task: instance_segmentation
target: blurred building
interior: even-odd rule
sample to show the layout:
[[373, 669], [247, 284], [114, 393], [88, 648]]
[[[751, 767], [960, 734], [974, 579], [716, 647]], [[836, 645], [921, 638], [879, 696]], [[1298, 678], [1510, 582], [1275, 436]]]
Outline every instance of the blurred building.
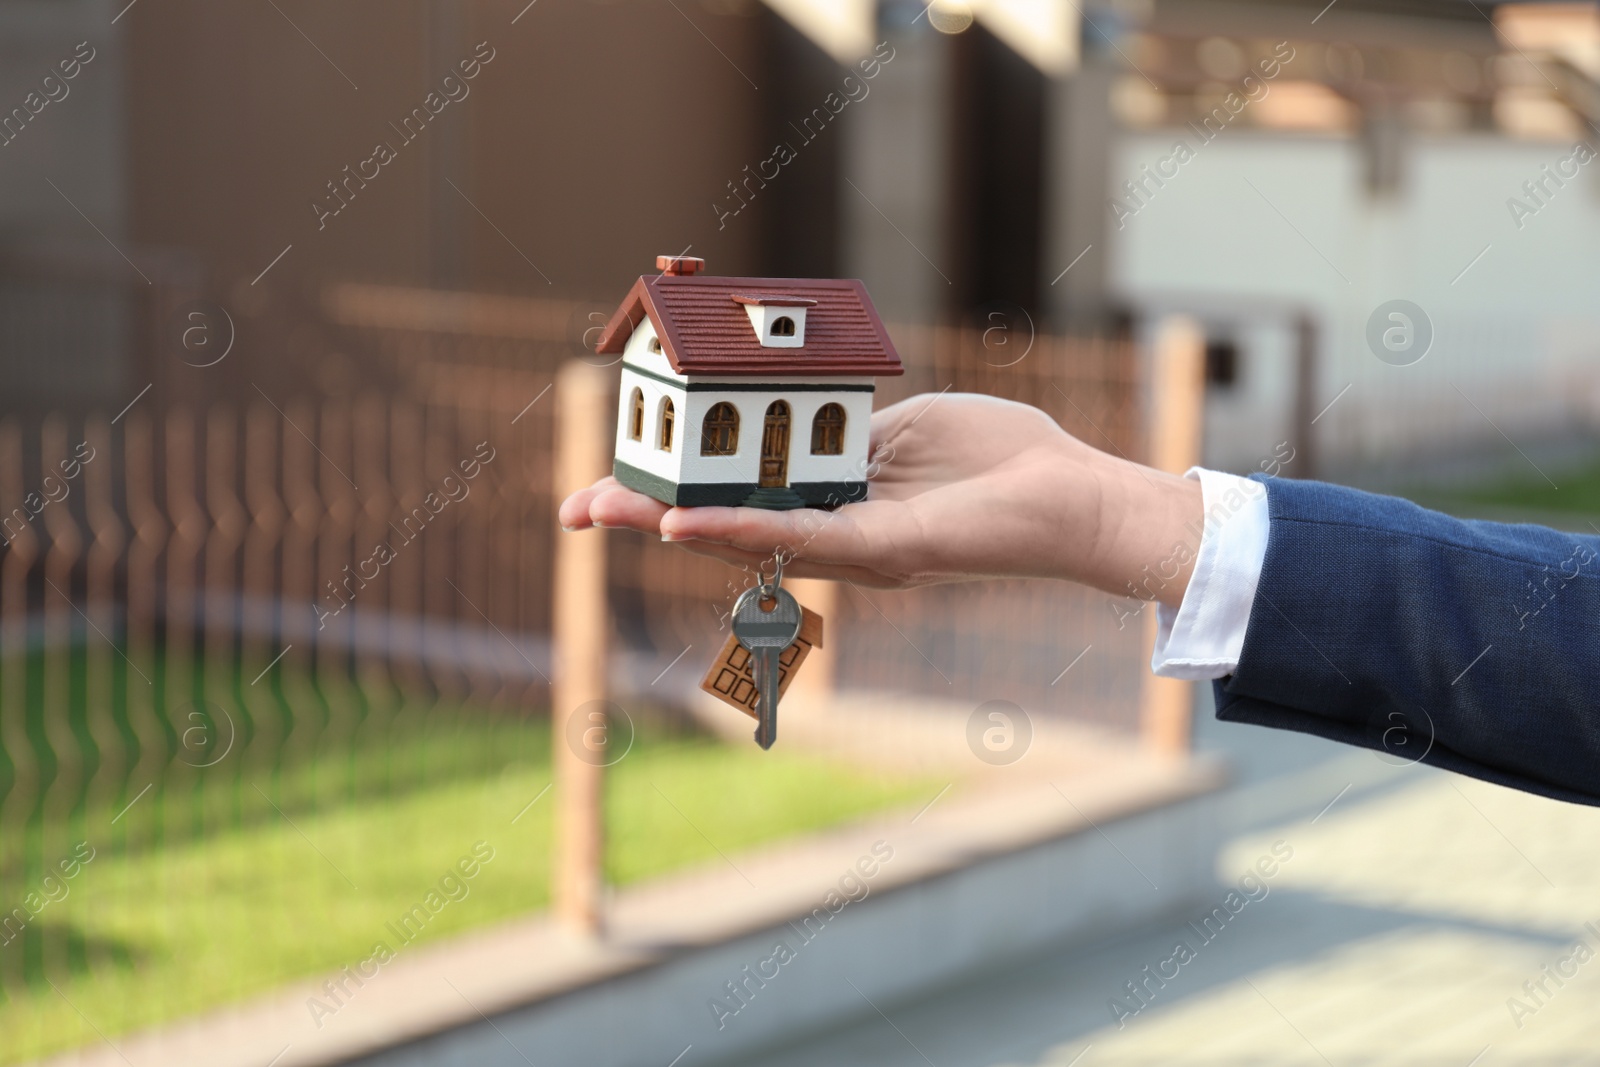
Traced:
[[[1600, 174], [1592, 167], [1600, 27], [1594, 4], [1499, 4], [1492, 9], [1469, 3], [1349, 4], [1158, 4], [1115, 47], [1108, 106], [1118, 125], [1108, 192], [1113, 199], [1105, 291], [1146, 316], [1166, 308], [1193, 312], [1208, 326], [1212, 385], [1207, 450], [1210, 461], [1248, 470], [1270, 461], [1277, 441], [1345, 470], [1393, 457], [1412, 458], [1575, 434], [1591, 436], [1600, 420], [1600, 394], [1593, 380], [1599, 323], [1589, 291], [1600, 233]], [[1397, 298], [1421, 308], [1417, 348], [1379, 358], [1368, 335], [1376, 311]], [[1281, 40], [1293, 53], [1268, 80], [1259, 66]], [[1193, 147], [1193, 160], [1169, 163], [1180, 140]]]
[[[394, 369], [327, 319], [326, 286], [345, 280], [544, 299], [554, 334], [580, 352], [589, 311], [610, 306], [657, 253], [691, 250], [724, 273], [861, 276], [894, 321], [962, 320], [1014, 330], [1136, 332], [1168, 310], [1199, 315], [1210, 338], [1212, 462], [1249, 468], [1285, 439], [1334, 462], [1409, 451], [1520, 428], [1589, 427], [1600, 404], [1585, 371], [1595, 357], [1587, 277], [1600, 219], [1594, 168], [1568, 161], [1599, 109], [1600, 36], [1593, 4], [1476, 4], [1468, 0], [1112, 0], [937, 0], [366, 0], [220, 5], [190, 0], [59, 0], [0, 9], [7, 104], [19, 106], [82, 41], [96, 57], [1, 150], [0, 351], [10, 410], [66, 405], [116, 408], [150, 382], [159, 398], [386, 388]], [[1411, 368], [1380, 362], [1364, 339], [1369, 315], [1396, 297], [1419, 304], [1433, 324], [1432, 352]]]

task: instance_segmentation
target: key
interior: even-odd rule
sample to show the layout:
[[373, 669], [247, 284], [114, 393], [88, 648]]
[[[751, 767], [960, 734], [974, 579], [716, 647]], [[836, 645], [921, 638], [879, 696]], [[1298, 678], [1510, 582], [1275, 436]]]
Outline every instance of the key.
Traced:
[[[751, 653], [752, 671], [758, 691], [759, 724], [754, 736], [761, 748], [769, 750], [776, 738], [776, 716], [780, 679], [780, 656], [798, 637], [803, 618], [801, 607], [791, 594], [779, 587], [765, 589], [759, 585], [745, 591], [735, 603], [732, 615], [732, 633], [741, 645]], [[763, 610], [761, 602], [766, 591], [776, 602], [771, 612]]]
[[[747, 715], [753, 720], [759, 721], [758, 700], [754, 676], [754, 659], [729, 631], [715, 658], [699, 682], [701, 690]], [[797, 640], [780, 655], [779, 705], [786, 696], [788, 689], [803, 668], [810, 653], [824, 646], [824, 619], [801, 602], [802, 624]]]

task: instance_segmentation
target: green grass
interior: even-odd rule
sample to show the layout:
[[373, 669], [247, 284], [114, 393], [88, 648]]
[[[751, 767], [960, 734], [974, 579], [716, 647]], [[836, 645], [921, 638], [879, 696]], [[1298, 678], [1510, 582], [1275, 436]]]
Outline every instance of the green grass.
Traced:
[[1532, 514], [1600, 514], [1600, 458], [1583, 463], [1560, 467], [1544, 466], [1549, 482], [1531, 467], [1489, 479], [1478, 485], [1441, 491], [1420, 492], [1414, 496], [1432, 505], [1449, 509], [1487, 506], [1508, 511], [1526, 511]]
[[[330, 973], [370, 957], [379, 941], [402, 957], [418, 944], [536, 911], [548, 905], [554, 792], [541, 794], [551, 782], [549, 729], [544, 719], [443, 704], [418, 705], [326, 682], [315, 692], [290, 676], [278, 689], [302, 687], [284, 706], [317, 705], [286, 735], [251, 724], [237, 750], [204, 771], [168, 761], [155, 786], [113, 824], [108, 820], [139, 792], [140, 780], [99, 752], [98, 770], [72, 785], [61, 770], [23, 826], [27, 848], [11, 840], [0, 856], [0, 908], [10, 909], [41, 884], [37, 851], [47, 866], [85, 839], [97, 852], [16, 940], [0, 948], [0, 1062], [8, 1063], [99, 1040], [94, 1027], [110, 1036], [239, 1000], [298, 978]], [[607, 878], [624, 885], [769, 841], [931, 795], [938, 782], [880, 775], [791, 751], [724, 744], [644, 719], [629, 755], [606, 771]], [[450, 894], [412, 942], [404, 945], [393, 927], [475, 848], [493, 854], [470, 879], [443, 882]], [[95, 717], [85, 712], [79, 736], [96, 737]]]

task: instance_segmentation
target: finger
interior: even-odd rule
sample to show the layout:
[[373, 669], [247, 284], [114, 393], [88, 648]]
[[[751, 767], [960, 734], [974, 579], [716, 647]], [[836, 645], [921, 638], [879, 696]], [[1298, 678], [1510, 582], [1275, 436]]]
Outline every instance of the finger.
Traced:
[[771, 570], [771, 554], [764, 555], [710, 542], [698, 541], [683, 541], [679, 547], [694, 555], [715, 559], [755, 573], [758, 567], [764, 565]]
[[900, 430], [926, 408], [933, 397], [923, 394], [905, 399], [873, 412], [870, 421], [870, 432], [869, 455], [881, 445], [897, 436]]
[[603, 489], [591, 499], [588, 513], [593, 525], [608, 528], [628, 528], [651, 534], [658, 534], [661, 517], [669, 510], [668, 506], [650, 497], [619, 485], [614, 485]]
[[[784, 578], [809, 578], [851, 583], [870, 588], [901, 588], [904, 583], [897, 579], [860, 567], [819, 563], [802, 558], [785, 565]], [[764, 568], [770, 570], [771, 554], [756, 553], [706, 541], [686, 541], [681, 543], [681, 547], [693, 554], [716, 559], [745, 569], [754, 574]]]
[[852, 508], [861, 509], [871, 505], [850, 505], [833, 512], [811, 509], [775, 511], [741, 507], [674, 508], [659, 519], [662, 540], [678, 541], [693, 540], [725, 545], [769, 557], [780, 548], [793, 556], [806, 558], [814, 562], [853, 565], [868, 565], [864, 541], [850, 513]]
[[970, 394], [940, 392], [912, 396], [873, 413], [871, 420], [869, 454], [875, 462], [887, 462], [887, 457], [878, 455], [886, 446], [891, 449], [895, 441], [918, 423], [929, 417], [936, 421], [943, 411], [934, 414], [934, 409], [943, 405], [943, 410], [947, 411], [971, 400]]
[[594, 498], [606, 490], [619, 485], [614, 477], [608, 476], [597, 481], [594, 485], [573, 493], [562, 502], [558, 511], [558, 520], [563, 529], [570, 531], [586, 529], [592, 525], [590, 514], [590, 505]]

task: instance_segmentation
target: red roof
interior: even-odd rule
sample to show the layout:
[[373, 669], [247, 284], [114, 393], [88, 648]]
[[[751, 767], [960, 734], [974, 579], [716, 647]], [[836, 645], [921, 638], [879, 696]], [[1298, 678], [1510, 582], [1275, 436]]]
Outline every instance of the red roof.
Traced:
[[[670, 365], [678, 374], [741, 376], [882, 376], [903, 374], [902, 364], [862, 282], [855, 280], [734, 278], [660, 274], [641, 277], [608, 323], [597, 345], [597, 353], [618, 354], [646, 313], [653, 320]], [[807, 307], [803, 348], [762, 347], [743, 304], [755, 302]]]

